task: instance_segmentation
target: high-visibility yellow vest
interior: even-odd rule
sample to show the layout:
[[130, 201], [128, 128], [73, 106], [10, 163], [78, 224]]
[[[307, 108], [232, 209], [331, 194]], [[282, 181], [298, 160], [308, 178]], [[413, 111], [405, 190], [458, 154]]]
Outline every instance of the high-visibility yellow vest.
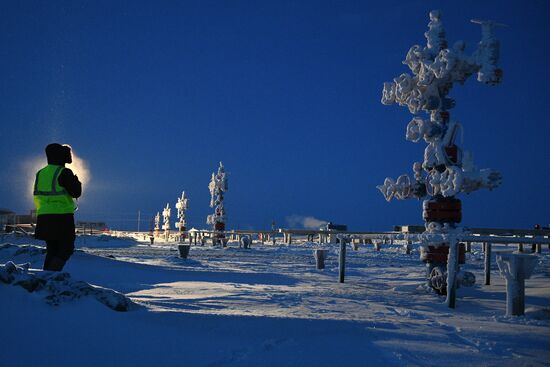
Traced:
[[37, 215], [50, 214], [70, 214], [74, 213], [76, 206], [73, 199], [63, 187], [59, 185], [58, 178], [65, 167], [57, 165], [50, 165], [50, 164], [37, 172], [34, 187], [33, 196]]

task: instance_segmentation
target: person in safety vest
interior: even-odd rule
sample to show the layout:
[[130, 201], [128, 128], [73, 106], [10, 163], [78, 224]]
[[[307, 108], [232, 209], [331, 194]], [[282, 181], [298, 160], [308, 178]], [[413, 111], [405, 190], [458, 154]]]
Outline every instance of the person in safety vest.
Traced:
[[54, 143], [48, 145], [45, 149], [48, 165], [37, 172], [33, 192], [36, 209], [37, 221], [35, 232], [35, 238], [46, 241], [47, 250], [43, 270], [61, 271], [72, 254], [74, 250], [75, 233], [74, 214], [76, 207], [75, 199], [81, 196], [82, 186], [76, 175], [64, 165], [72, 163], [71, 147]]

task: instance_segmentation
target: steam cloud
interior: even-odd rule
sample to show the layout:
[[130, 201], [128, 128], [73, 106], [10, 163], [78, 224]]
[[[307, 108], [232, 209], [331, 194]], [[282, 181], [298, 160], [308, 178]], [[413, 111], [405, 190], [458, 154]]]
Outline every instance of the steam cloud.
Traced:
[[76, 174], [84, 187], [87, 187], [91, 179], [91, 175], [90, 170], [88, 164], [85, 160], [78, 156], [73, 151], [72, 158], [73, 162], [65, 167], [72, 170], [74, 174]]
[[292, 215], [285, 218], [288, 224], [292, 227], [301, 226], [306, 229], [318, 229], [322, 226], [327, 224], [327, 221], [321, 220], [311, 216], [306, 216]]

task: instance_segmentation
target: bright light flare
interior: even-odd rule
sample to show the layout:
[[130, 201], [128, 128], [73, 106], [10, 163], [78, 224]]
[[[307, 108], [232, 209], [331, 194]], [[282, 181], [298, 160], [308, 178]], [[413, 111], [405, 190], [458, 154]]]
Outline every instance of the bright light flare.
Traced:
[[[26, 189], [25, 196], [30, 203], [32, 203], [33, 197], [34, 184], [37, 171], [47, 165], [46, 157], [41, 155], [27, 160], [23, 164], [24, 175], [26, 178], [26, 185], [23, 187]], [[76, 154], [73, 149], [72, 154], [72, 163], [65, 166], [72, 170], [74, 174], [76, 174], [83, 187], [83, 191], [87, 188], [91, 179], [91, 175], [88, 163]]]

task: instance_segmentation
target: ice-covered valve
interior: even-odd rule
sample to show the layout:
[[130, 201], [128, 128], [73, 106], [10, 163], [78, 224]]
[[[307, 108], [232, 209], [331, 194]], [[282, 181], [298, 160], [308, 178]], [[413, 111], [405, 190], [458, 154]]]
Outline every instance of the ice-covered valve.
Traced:
[[494, 26], [506, 26], [504, 25], [493, 21], [473, 19], [472, 23], [480, 24], [482, 28], [482, 38], [478, 46], [478, 49], [474, 55], [477, 62], [480, 66], [478, 73], [478, 81], [491, 85], [497, 84], [501, 82], [503, 73], [502, 70], [497, 67], [500, 51], [500, 44], [493, 33]]
[[506, 316], [519, 316], [524, 314], [525, 302], [525, 280], [530, 278], [537, 264], [538, 257], [532, 255], [509, 253], [501, 253], [496, 255], [496, 261], [500, 270], [500, 274], [506, 279]]

